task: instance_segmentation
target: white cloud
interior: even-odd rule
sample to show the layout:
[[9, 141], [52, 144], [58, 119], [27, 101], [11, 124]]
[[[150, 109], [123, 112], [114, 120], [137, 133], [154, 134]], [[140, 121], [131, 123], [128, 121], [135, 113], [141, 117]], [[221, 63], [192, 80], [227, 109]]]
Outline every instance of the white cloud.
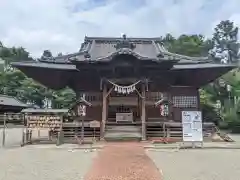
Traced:
[[78, 51], [81, 43], [85, 35], [92, 36], [119, 36], [123, 32], [130, 36], [143, 36], [147, 37], [160, 36], [169, 32], [178, 35], [184, 33], [202, 33], [206, 35], [211, 35], [213, 27], [221, 20], [230, 19], [235, 21], [238, 26], [240, 25], [240, 0], [196, 0], [192, 1], [186, 0], [97, 0], [42, 0], [38, 1], [32, 0], [0, 0], [0, 39], [5, 45], [14, 46], [23, 46], [35, 56], [40, 56], [44, 49], [49, 49], [55, 54], [59, 52], [64, 53]]

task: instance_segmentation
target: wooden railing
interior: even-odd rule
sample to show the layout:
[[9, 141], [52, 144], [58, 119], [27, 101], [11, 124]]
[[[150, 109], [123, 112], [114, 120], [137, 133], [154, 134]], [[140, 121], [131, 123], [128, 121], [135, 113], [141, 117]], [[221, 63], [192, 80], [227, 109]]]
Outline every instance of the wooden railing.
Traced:
[[86, 140], [90, 140], [90, 142], [93, 138], [97, 138], [94, 140], [99, 140], [100, 138], [100, 128], [93, 128], [89, 126], [89, 123], [85, 123], [84, 125], [84, 129], [83, 130], [81, 125], [80, 123], [77, 127], [75, 123], [64, 123], [63, 126], [63, 132], [64, 140], [72, 140], [74, 141], [76, 137], [82, 137], [82, 129], [83, 131], [83, 136], [86, 142]]
[[3, 114], [0, 114], [0, 126], [3, 126], [5, 124], [7, 126], [15, 126], [24, 125], [24, 117], [22, 113], [7, 113]]

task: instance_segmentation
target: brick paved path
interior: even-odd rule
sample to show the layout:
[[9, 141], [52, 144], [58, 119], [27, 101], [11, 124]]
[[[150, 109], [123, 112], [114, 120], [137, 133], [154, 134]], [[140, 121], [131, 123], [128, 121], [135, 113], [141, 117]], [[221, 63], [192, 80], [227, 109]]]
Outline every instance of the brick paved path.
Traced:
[[108, 144], [98, 155], [94, 161], [92, 166], [89, 171], [85, 176], [85, 180], [160, 180], [161, 178], [160, 172], [152, 161], [146, 154], [142, 144], [138, 143], [116, 143], [114, 144]]

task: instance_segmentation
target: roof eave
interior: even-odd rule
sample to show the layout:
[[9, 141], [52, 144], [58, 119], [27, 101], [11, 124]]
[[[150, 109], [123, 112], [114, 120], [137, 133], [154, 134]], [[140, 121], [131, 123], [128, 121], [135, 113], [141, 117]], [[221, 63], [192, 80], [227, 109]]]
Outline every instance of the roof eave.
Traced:
[[75, 65], [73, 64], [62, 64], [46, 62], [15, 62], [11, 63], [12, 66], [16, 68], [26, 67], [31, 68], [44, 68], [48, 69], [65, 70], [77, 70]]

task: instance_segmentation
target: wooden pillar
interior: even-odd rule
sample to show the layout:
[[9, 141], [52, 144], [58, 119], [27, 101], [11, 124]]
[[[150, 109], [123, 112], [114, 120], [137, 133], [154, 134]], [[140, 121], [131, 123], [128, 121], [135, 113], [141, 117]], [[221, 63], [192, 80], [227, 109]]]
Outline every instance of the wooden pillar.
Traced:
[[81, 142], [84, 143], [84, 120], [85, 120], [83, 115], [80, 116], [81, 122]]
[[145, 103], [146, 99], [146, 96], [145, 85], [146, 84], [142, 83], [141, 90], [142, 101], [141, 106], [141, 114], [142, 130], [142, 140], [145, 141], [146, 139], [146, 108], [145, 110], [146, 106], [146, 101]]
[[107, 88], [106, 84], [103, 84], [103, 91], [102, 96], [103, 100], [102, 105], [102, 116], [101, 131], [101, 139], [104, 139], [105, 129], [105, 125], [107, 118]]
[[4, 124], [2, 132], [2, 147], [5, 147], [6, 133], [6, 126], [7, 116], [5, 112], [4, 115], [3, 119], [4, 117], [3, 122]]
[[62, 144], [63, 142], [63, 115], [61, 115], [60, 118], [61, 118], [60, 121], [60, 127], [58, 132], [57, 141], [56, 145], [58, 146]]
[[201, 108], [200, 104], [201, 106], [200, 99], [200, 94], [199, 89], [196, 89], [197, 94], [196, 92], [197, 96], [197, 110], [200, 111], [201, 111]]
[[169, 110], [168, 116], [168, 120], [174, 120], [173, 104], [172, 93], [171, 88], [172, 87], [168, 88], [168, 93], [167, 91], [168, 95], [168, 112]]

